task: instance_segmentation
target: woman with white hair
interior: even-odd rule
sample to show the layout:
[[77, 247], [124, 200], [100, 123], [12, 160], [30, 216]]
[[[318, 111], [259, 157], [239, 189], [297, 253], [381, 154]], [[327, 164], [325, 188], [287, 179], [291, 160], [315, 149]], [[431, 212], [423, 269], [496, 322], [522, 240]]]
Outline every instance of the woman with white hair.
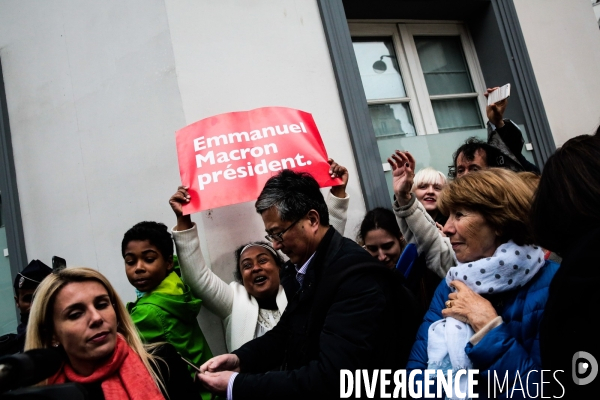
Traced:
[[438, 209], [437, 202], [438, 197], [447, 181], [445, 176], [442, 172], [438, 171], [431, 167], [427, 167], [418, 171], [414, 176], [414, 182], [412, 187], [412, 191], [415, 195], [417, 199], [423, 206], [427, 212], [435, 222], [441, 226], [443, 226], [447, 220], [447, 217], [441, 214]]

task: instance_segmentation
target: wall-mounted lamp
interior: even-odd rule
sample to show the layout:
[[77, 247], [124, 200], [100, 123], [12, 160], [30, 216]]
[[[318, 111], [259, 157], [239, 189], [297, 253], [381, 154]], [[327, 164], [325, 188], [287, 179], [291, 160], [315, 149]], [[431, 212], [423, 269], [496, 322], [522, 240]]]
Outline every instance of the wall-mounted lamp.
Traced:
[[383, 73], [387, 70], [387, 66], [383, 59], [385, 57], [393, 58], [392, 57], [391, 55], [382, 55], [379, 60], [374, 63], [372, 67], [374, 71], [374, 72], [379, 74]]

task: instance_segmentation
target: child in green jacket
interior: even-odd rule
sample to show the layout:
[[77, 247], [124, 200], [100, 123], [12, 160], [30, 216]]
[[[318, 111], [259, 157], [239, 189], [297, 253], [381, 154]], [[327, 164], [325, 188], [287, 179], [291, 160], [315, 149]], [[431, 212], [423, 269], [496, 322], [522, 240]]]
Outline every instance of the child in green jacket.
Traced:
[[[127, 308], [144, 342], [148, 343], [165, 342], [172, 344], [182, 357], [199, 366], [211, 358], [212, 354], [196, 318], [200, 310], [202, 301], [193, 296], [188, 286], [184, 284], [174, 269], [172, 239], [165, 224], [145, 221], [135, 225], [125, 233], [122, 243], [122, 253], [129, 282], [136, 288], [138, 298], [136, 302], [127, 304]], [[211, 394], [202, 391], [202, 399], [209, 399]], [[190, 373], [194, 376], [196, 371], [189, 367]]]

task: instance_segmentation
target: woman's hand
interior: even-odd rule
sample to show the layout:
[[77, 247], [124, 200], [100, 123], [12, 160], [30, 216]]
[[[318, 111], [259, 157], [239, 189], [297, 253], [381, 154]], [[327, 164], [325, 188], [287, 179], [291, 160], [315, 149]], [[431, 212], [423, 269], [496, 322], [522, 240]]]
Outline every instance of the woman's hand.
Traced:
[[414, 171], [416, 163], [411, 154], [407, 151], [403, 152], [397, 149], [388, 160], [388, 162], [392, 168], [393, 184], [393, 188], [398, 204], [401, 206], [407, 205], [411, 197], [410, 194], [414, 180]]
[[348, 181], [348, 177], [349, 177], [347, 168], [336, 163], [333, 159], [329, 158], [328, 163], [330, 164], [329, 175], [333, 178], [339, 178], [342, 180], [342, 184], [332, 187], [331, 190], [332, 195], [339, 198], [347, 198], [346, 191], [345, 191]]
[[455, 280], [450, 283], [452, 287], [456, 288], [456, 292], [450, 293], [446, 304], [446, 308], [441, 311], [444, 318], [451, 317], [469, 324], [475, 332], [481, 330], [485, 325], [498, 316], [495, 309], [490, 302], [470, 289], [467, 285], [460, 281]]
[[182, 231], [193, 228], [193, 225], [190, 215], [183, 215], [182, 206], [190, 202], [190, 196], [187, 191], [188, 187], [186, 186], [179, 186], [177, 192], [170, 198], [169, 203], [171, 207], [177, 218], [177, 222], [176, 231]]
[[435, 222], [435, 225], [438, 230], [443, 237], [447, 237], [447, 236], [443, 231], [443, 225], [439, 224], [440, 223]]

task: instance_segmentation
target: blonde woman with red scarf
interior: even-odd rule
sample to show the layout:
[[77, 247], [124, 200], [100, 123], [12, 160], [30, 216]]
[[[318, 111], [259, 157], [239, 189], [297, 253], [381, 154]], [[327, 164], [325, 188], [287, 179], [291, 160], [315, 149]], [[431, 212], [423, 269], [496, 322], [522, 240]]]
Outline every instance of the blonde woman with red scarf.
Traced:
[[172, 346], [167, 344], [155, 345], [150, 349], [143, 345], [128, 314], [115, 290], [105, 277], [95, 270], [86, 268], [68, 268], [52, 274], [43, 280], [35, 293], [26, 336], [25, 350], [53, 347], [58, 348], [65, 355], [61, 370], [41, 384], [51, 385], [72, 382], [83, 384], [91, 399], [141, 399], [145, 400], [198, 398], [197, 391], [184, 364]]

